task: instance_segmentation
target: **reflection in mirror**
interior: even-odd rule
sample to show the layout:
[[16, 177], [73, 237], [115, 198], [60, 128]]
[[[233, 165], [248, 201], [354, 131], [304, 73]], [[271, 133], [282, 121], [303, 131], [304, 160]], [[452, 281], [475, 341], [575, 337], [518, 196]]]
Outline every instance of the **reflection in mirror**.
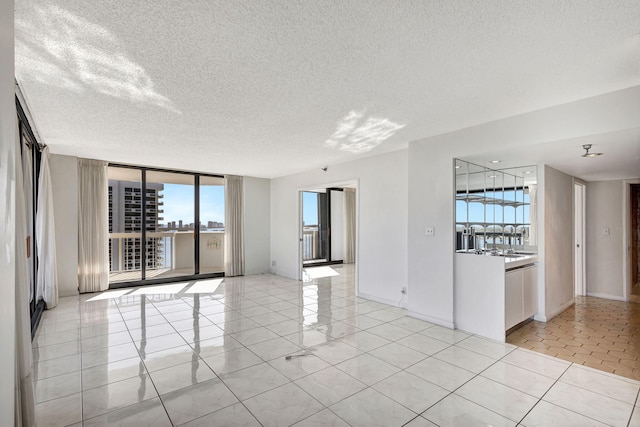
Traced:
[[494, 170], [461, 160], [455, 159], [456, 183], [456, 252], [468, 252], [502, 254], [506, 255], [521, 252], [536, 252], [535, 233], [535, 212], [536, 166]]

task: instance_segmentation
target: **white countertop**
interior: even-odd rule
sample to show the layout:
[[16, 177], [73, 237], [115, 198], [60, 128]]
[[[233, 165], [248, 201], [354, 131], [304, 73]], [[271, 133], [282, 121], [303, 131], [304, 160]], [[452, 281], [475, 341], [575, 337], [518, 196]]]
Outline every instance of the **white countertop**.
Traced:
[[524, 266], [530, 264], [536, 263], [538, 259], [536, 254], [516, 254], [508, 256], [499, 255], [492, 255], [488, 252], [481, 254], [477, 254], [472, 251], [457, 251], [458, 253], [467, 254], [473, 256], [482, 256], [494, 258], [503, 259], [504, 261], [505, 270], [509, 270]]
[[512, 256], [506, 257], [505, 255], [505, 270], [509, 270], [520, 267], [530, 264], [533, 264], [537, 262], [537, 255], [521, 255], [513, 257]]

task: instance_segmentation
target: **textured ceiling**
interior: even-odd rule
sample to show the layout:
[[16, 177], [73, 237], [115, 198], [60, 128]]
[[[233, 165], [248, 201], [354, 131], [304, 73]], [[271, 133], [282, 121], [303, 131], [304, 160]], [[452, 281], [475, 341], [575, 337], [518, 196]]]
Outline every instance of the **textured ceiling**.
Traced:
[[[525, 163], [533, 165], [543, 163], [568, 174], [582, 179], [586, 181], [597, 181], [638, 178], [640, 174], [640, 127], [622, 131], [532, 145], [494, 152], [489, 152], [471, 156], [466, 156], [464, 160], [493, 169], [500, 169], [521, 166]], [[592, 144], [591, 153], [600, 152], [604, 154], [597, 157], [581, 157], [586, 151], [581, 147], [586, 144]], [[494, 165], [489, 162], [495, 159], [500, 159], [501, 163]]]
[[640, 84], [640, 2], [636, 0], [560, 1], [457, 1], [453, 0], [297, 1], [41, 0], [16, 0], [16, 73], [42, 139], [53, 152], [121, 162], [212, 172], [274, 177], [404, 148], [408, 142], [478, 124]]

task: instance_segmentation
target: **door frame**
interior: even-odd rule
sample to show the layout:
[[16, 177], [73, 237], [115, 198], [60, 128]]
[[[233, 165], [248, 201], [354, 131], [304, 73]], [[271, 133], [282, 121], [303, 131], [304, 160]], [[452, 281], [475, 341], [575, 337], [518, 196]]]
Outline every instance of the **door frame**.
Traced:
[[640, 179], [630, 179], [626, 180], [623, 180], [623, 196], [622, 219], [623, 230], [622, 247], [623, 255], [622, 260], [623, 294], [623, 298], [626, 302], [630, 300], [631, 292], [631, 232], [632, 234], [631, 225], [631, 185], [634, 184], [640, 184]]
[[574, 230], [573, 234], [574, 254], [574, 295], [579, 296], [587, 296], [586, 277], [586, 244], [585, 240], [586, 230], [586, 182], [574, 178], [573, 183]]
[[[355, 242], [356, 250], [355, 273], [355, 285], [356, 295], [358, 295], [359, 271], [358, 273], [359, 259], [359, 215], [360, 211], [359, 198], [359, 181], [358, 178], [301, 187], [297, 188], [297, 201], [298, 219], [297, 228], [298, 246], [297, 257], [298, 261], [297, 276], [299, 281], [303, 281], [303, 269], [304, 271], [303, 259], [303, 192], [316, 192], [321, 189], [328, 190], [334, 190], [343, 187], [351, 187], [356, 189], [356, 235]], [[342, 264], [342, 261], [322, 263], [321, 265]]]

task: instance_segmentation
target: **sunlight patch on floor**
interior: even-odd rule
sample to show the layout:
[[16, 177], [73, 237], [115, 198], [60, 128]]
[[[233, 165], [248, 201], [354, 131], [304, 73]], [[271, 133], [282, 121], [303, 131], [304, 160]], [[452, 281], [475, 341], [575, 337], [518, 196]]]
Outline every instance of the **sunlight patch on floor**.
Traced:
[[218, 289], [223, 283], [224, 279], [220, 278], [218, 279], [204, 280], [196, 282], [188, 289], [185, 292], [185, 294], [208, 293], [215, 293]]
[[326, 277], [339, 276], [338, 272], [332, 268], [327, 266], [321, 266], [323, 267], [304, 268], [303, 273], [310, 279], [315, 279], [322, 278]]

